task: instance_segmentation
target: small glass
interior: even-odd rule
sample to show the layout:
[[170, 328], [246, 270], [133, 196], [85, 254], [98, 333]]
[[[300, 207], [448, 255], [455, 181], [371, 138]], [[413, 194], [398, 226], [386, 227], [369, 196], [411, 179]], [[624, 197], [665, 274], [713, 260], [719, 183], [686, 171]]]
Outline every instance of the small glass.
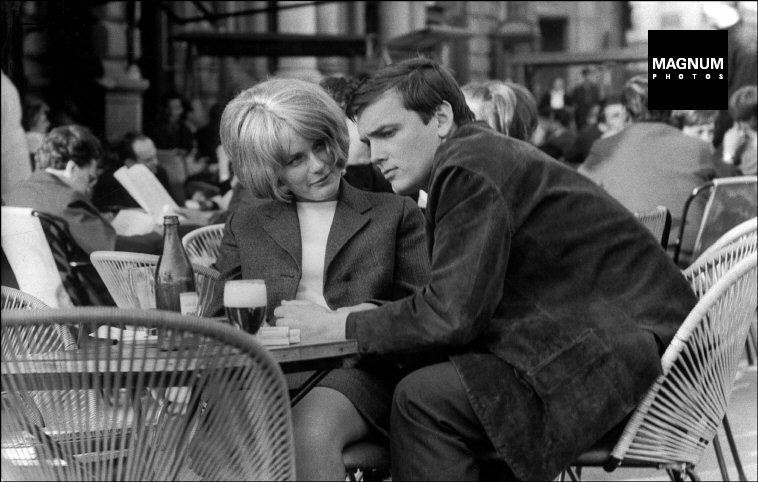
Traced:
[[231, 280], [225, 282], [224, 291], [224, 306], [228, 322], [235, 327], [252, 334], [256, 334], [266, 319], [267, 309], [267, 292], [265, 282], [261, 280]]
[[156, 309], [155, 284], [155, 266], [150, 266], [146, 267], [136, 267], [128, 269], [129, 281], [132, 293], [137, 302], [138, 309]]

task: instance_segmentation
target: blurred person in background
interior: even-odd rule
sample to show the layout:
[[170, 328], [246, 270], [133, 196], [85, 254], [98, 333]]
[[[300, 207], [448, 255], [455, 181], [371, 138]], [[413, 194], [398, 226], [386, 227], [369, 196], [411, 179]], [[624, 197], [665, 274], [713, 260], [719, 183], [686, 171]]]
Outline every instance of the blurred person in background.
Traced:
[[576, 139], [576, 135], [573, 130], [571, 123], [571, 117], [568, 111], [562, 110], [554, 113], [546, 139], [540, 149], [555, 159], [560, 161], [565, 162], [565, 156]]
[[48, 104], [38, 97], [30, 96], [25, 99], [24, 104], [23, 125], [26, 132], [27, 143], [30, 154], [33, 158], [35, 153], [42, 143], [51, 126], [51, 123], [48, 118], [48, 114], [50, 111]]
[[605, 101], [602, 110], [602, 116], [598, 126], [602, 133], [601, 138], [610, 137], [622, 131], [629, 123], [629, 115], [623, 102], [623, 96], [620, 94], [611, 94]]
[[58, 217], [67, 223], [72, 240], [87, 256], [97, 250], [112, 250], [160, 254], [162, 247], [162, 235], [155, 231], [139, 236], [119, 236], [111, 224], [91, 201], [90, 194], [96, 179], [97, 165], [103, 153], [100, 141], [85, 127], [77, 125], [56, 127], [48, 134], [37, 152], [37, 169], [30, 178], [17, 184], [7, 197], [6, 204], [13, 206], [28, 207]]
[[26, 179], [32, 174], [31, 160], [22, 123], [22, 108], [17, 89], [5, 72], [0, 71], [2, 97], [0, 118], [2, 127], [1, 152], [0, 162], [2, 167], [0, 178], [2, 199], [6, 202], [6, 194], [17, 185], [19, 181]]
[[754, 84], [738, 88], [729, 99], [729, 112], [735, 124], [725, 133], [721, 149], [721, 161], [727, 164], [736, 166], [742, 175], [755, 175], [757, 171], [756, 129], [758, 116], [757, 88]]
[[671, 123], [685, 134], [692, 137], [697, 138], [709, 144], [712, 145], [714, 137], [715, 122], [718, 115], [718, 110], [673, 110], [671, 116]]
[[595, 81], [595, 73], [593, 69], [589, 68], [584, 68], [581, 73], [582, 77], [581, 83], [574, 88], [571, 94], [575, 107], [574, 116], [577, 131], [580, 131], [587, 124], [587, 117], [591, 111], [600, 101], [600, 90], [598, 85]]
[[[392, 301], [412, 293], [428, 279], [429, 267], [421, 211], [411, 199], [390, 193], [377, 193], [358, 190], [342, 178], [342, 170], [347, 161], [350, 140], [344, 112], [318, 84], [294, 79], [271, 79], [242, 92], [226, 106], [221, 123], [221, 140], [241, 184], [260, 200], [256, 207], [242, 204], [228, 215], [216, 267], [221, 273], [212, 305], [221, 311], [224, 281], [232, 279], [264, 279], [267, 289], [270, 322], [274, 321], [274, 309], [280, 305], [311, 302], [321, 310], [347, 312], [374, 306], [366, 300]], [[342, 454], [346, 445], [372, 435], [386, 434], [393, 384], [401, 375], [400, 367], [390, 364], [374, 364], [367, 360], [353, 368], [333, 370], [293, 408], [297, 478], [301, 480], [342, 480], [346, 474]]]
[[93, 191], [92, 199], [94, 204], [103, 211], [110, 211], [122, 208], [132, 208], [139, 207], [138, 203], [114, 177], [114, 173], [123, 166], [129, 168], [137, 164], [141, 164], [148, 168], [156, 177], [163, 187], [170, 193], [169, 179], [165, 169], [159, 165], [156, 147], [152, 140], [143, 134], [135, 132], [129, 132], [117, 143], [114, 155], [107, 164], [104, 171], [99, 177]]
[[495, 130], [512, 138], [529, 142], [538, 124], [537, 105], [533, 95], [524, 87], [518, 84], [506, 81], [490, 80], [482, 82], [472, 82], [462, 87], [466, 102], [477, 120], [485, 122]]
[[[638, 75], [627, 81], [623, 91], [623, 102], [632, 123], [617, 134], [599, 140], [594, 143], [587, 158], [578, 171], [596, 182], [632, 212], [647, 212], [660, 205], [665, 206], [673, 214], [669, 246], [673, 249], [681, 220], [681, 211], [688, 196], [697, 187], [707, 180], [702, 173], [712, 168], [710, 145], [688, 136], [669, 124], [671, 110], [648, 110], [648, 79], [646, 75]], [[683, 263], [687, 263], [697, 234], [698, 222], [688, 222], [685, 229], [684, 242], [681, 249]], [[699, 220], [703, 213], [704, 201], [702, 197], [694, 201], [689, 212], [690, 219]]]
[[565, 80], [561, 77], [557, 77], [553, 79], [550, 90], [544, 94], [540, 100], [538, 107], [540, 112], [544, 112], [551, 120], [555, 120], [555, 114], [560, 111], [570, 111], [573, 107], [573, 100], [570, 94], [566, 91]]

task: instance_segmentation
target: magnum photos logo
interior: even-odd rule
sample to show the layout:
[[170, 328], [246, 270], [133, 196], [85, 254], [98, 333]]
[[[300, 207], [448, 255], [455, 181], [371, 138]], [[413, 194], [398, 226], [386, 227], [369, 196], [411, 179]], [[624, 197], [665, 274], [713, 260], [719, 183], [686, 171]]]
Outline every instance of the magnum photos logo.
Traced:
[[727, 81], [728, 77], [727, 64], [728, 39], [726, 30], [650, 30], [649, 34], [648, 67], [649, 91], [648, 108], [656, 110], [683, 109], [718, 110], [727, 109], [728, 101]]

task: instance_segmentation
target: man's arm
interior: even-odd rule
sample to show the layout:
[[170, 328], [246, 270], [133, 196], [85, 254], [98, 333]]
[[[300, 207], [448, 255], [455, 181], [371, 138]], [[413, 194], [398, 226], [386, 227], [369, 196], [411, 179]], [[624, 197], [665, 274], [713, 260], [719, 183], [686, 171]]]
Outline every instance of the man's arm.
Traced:
[[346, 325], [346, 337], [358, 339], [361, 351], [373, 353], [406, 353], [421, 349], [466, 345], [479, 337], [490, 321], [502, 297], [512, 231], [508, 208], [499, 191], [485, 179], [463, 168], [453, 166], [438, 175], [430, 195], [430, 208], [435, 215], [434, 244], [432, 251], [432, 272], [429, 284], [414, 295], [399, 301], [386, 304], [374, 310], [352, 313], [348, 317]]

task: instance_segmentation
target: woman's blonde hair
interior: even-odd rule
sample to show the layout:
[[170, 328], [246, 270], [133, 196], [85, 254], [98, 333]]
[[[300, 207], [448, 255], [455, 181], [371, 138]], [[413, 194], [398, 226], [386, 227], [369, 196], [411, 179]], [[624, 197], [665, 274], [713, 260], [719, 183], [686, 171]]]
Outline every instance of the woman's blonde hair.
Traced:
[[227, 104], [222, 115], [220, 127], [220, 136], [223, 147], [230, 158], [235, 172], [242, 184], [257, 196], [288, 202], [292, 201], [292, 195], [281, 179], [281, 171], [288, 161], [289, 136], [294, 133], [309, 141], [323, 141], [326, 147], [327, 161], [334, 169], [340, 170], [346, 165], [349, 142], [349, 136], [344, 113], [332, 98], [317, 84], [295, 79], [270, 79], [243, 91]]
[[465, 85], [462, 90], [467, 99], [479, 102], [479, 112], [475, 112], [477, 119], [483, 120], [491, 127], [497, 131], [515, 139], [529, 141], [538, 121], [536, 100], [528, 90], [519, 84], [503, 81], [489, 80], [481, 82], [473, 82]]

